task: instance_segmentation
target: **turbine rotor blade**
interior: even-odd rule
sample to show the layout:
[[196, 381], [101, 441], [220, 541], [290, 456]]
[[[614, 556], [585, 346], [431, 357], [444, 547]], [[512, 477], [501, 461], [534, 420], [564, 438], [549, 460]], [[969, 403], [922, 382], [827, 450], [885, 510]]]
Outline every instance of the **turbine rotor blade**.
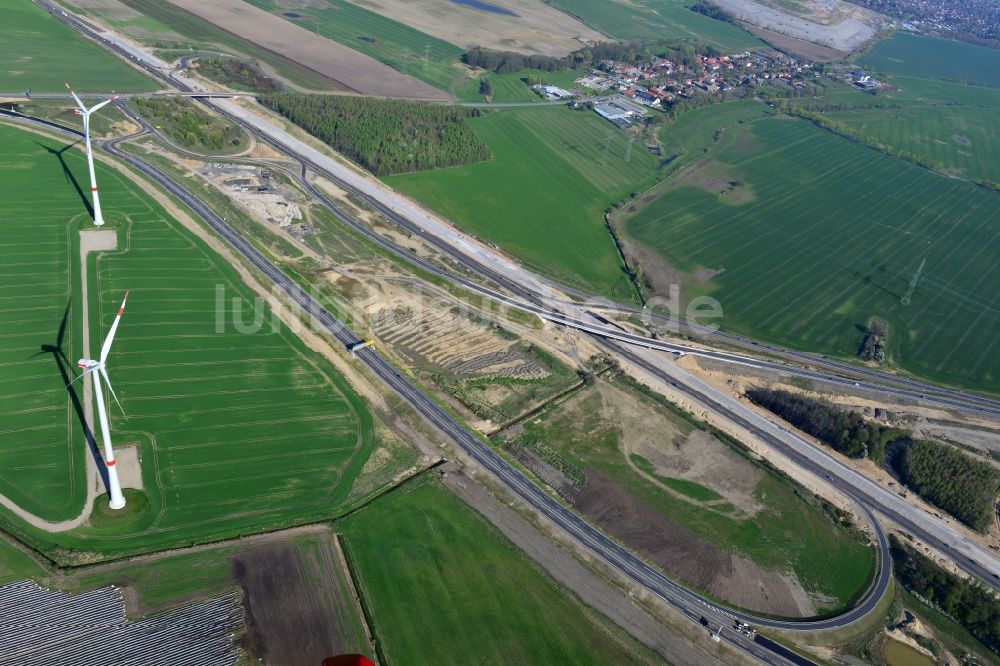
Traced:
[[122, 413], [123, 417], [127, 420], [124, 410], [112, 387], [109, 377], [104, 366], [100, 364], [99, 371], [103, 377], [106, 384], [117, 405], [118, 405]]
[[76, 102], [78, 106], [81, 110], [83, 115], [85, 115], [89, 112], [75, 92], [68, 83], [69, 82], [64, 81], [66, 87], [73, 97]]
[[119, 309], [112, 325], [104, 342], [99, 359], [99, 363], [103, 365], [108, 355], [118, 326], [125, 307], [128, 295], [128, 291], [126, 291], [125, 296]]
[[67, 384], [67, 388], [80, 379], [94, 371], [97, 368], [88, 368], [83, 372], [72, 380]]
[[96, 111], [111, 102], [117, 99], [118, 97], [117, 95], [108, 99], [99, 103], [92, 107], [88, 111], [88, 115]]

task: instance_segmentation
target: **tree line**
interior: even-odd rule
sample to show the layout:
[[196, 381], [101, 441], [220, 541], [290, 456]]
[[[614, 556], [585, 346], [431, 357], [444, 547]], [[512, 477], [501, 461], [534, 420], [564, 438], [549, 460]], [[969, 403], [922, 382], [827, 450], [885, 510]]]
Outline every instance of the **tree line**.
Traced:
[[993, 521], [997, 496], [1000, 491], [1000, 472], [987, 463], [976, 460], [956, 450], [948, 445], [926, 440], [909, 441], [897, 468], [905, 484], [929, 502], [947, 512], [974, 530], [985, 532]]
[[491, 155], [487, 146], [466, 122], [466, 117], [479, 115], [479, 110], [426, 103], [356, 97], [291, 93], [269, 93], [259, 97], [263, 105], [277, 112], [378, 176], [391, 175], [435, 168], [461, 165], [490, 159]]
[[895, 574], [905, 588], [951, 617], [964, 627], [989, 649], [1000, 654], [1000, 601], [980, 582], [961, 578], [950, 573], [928, 558], [906, 544], [894, 535], [890, 534], [889, 539]]
[[892, 455], [891, 464], [905, 485], [922, 498], [977, 531], [984, 532], [992, 522], [1000, 487], [1000, 472], [989, 464], [975, 459], [949, 445], [929, 440], [917, 440], [907, 431], [882, 425], [865, 419], [859, 414], [845, 410], [825, 401], [807, 398], [791, 392], [753, 387], [745, 392], [750, 400], [770, 411], [839, 452], [853, 458], [869, 458], [880, 464], [886, 462], [886, 448], [889, 444], [894, 451], [902, 449], [901, 455]]
[[852, 458], [869, 458], [881, 464], [885, 460], [885, 444], [901, 435], [898, 430], [881, 426], [877, 423], [866, 421], [861, 415], [841, 409], [824, 401], [811, 399], [785, 391], [754, 387], [747, 390], [746, 395], [751, 401], [773, 412], [796, 427], [813, 436], [840, 453]]
[[577, 50], [563, 57], [559, 57], [494, 50], [481, 47], [474, 47], [462, 55], [462, 61], [467, 65], [501, 74], [533, 69], [549, 72], [595, 67], [608, 60], [624, 63], [636, 64], [648, 61], [651, 55], [678, 61], [686, 65], [693, 65], [697, 55], [717, 56], [721, 53], [710, 44], [685, 40], [672, 41], [666, 40], [652, 43], [633, 41], [594, 44]]

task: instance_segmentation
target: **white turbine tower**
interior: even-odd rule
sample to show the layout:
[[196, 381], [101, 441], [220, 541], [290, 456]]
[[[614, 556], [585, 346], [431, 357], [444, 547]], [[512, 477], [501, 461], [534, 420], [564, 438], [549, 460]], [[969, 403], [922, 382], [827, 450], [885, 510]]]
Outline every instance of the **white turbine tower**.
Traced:
[[96, 399], [105, 455], [108, 477], [109, 504], [111, 509], [120, 509], [124, 507], [126, 502], [123, 496], [116, 468], [110, 433], [108, 412], [105, 405], [101, 381], [102, 376], [117, 404], [122, 407], [117, 397], [113, 390], [106, 369], [105, 364], [115, 333], [120, 321], [127, 299], [128, 291], [125, 296], [101, 349], [99, 360], [82, 359], [78, 361], [78, 367], [83, 368], [83, 373], [73, 381], [91, 373], [94, 384], [94, 394]]
[[74, 112], [82, 116], [84, 129], [86, 150], [93, 204], [95, 225], [100, 226], [104, 224], [96, 181], [89, 130], [89, 123], [90, 115], [107, 104], [117, 99], [117, 95], [97, 104], [88, 110], [67, 82], [64, 83], [79, 107]]

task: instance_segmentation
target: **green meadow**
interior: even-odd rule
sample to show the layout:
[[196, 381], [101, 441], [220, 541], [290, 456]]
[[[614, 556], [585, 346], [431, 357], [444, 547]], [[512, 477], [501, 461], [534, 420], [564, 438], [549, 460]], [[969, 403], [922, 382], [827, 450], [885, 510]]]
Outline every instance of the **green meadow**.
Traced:
[[[992, 350], [1000, 313], [1000, 276], [995, 259], [995, 244], [1000, 226], [1000, 199], [996, 193], [903, 162], [796, 119], [767, 119], [729, 129], [709, 155], [668, 180], [656, 199], [625, 223], [627, 235], [653, 248], [683, 277], [685, 299], [710, 294], [724, 307], [723, 328], [797, 348], [854, 358], [867, 323], [875, 314], [889, 321], [888, 352], [892, 365], [934, 381], [989, 390], [1000, 374], [1000, 359]], [[903, 303], [917, 270], [927, 260], [908, 304]]]
[[885, 40], [880, 41], [872, 50], [861, 58], [860, 64], [881, 73], [949, 80], [977, 85], [1000, 86], [1000, 50], [957, 41], [900, 32]]
[[895, 149], [920, 156], [923, 160], [931, 160], [952, 173], [971, 180], [1000, 182], [1000, 143], [997, 136], [997, 117], [1000, 107], [965, 107], [953, 105], [907, 106], [901, 108], [861, 109], [829, 113], [829, 117], [856, 132], [871, 136]]
[[[107, 366], [128, 419], [110, 399], [115, 447], [139, 446], [145, 491], [125, 491], [130, 506], [112, 518], [107, 515], [106, 496], [99, 496], [92, 523], [67, 533], [47, 534], [25, 526], [4, 509], [0, 520], [44, 550], [71, 549], [117, 555], [220, 538], [337, 515], [373, 445], [372, 418], [357, 395], [334, 370], [254, 298], [235, 271], [120, 173], [97, 163], [105, 216], [118, 235], [119, 250], [89, 256], [88, 269], [91, 351], [95, 355], [126, 290], [132, 293]], [[76, 374], [75, 362], [81, 355], [80, 272], [77, 229], [92, 226], [83, 198], [72, 183], [86, 178], [85, 160], [75, 147], [63, 153], [68, 171], [47, 149], [60, 150], [62, 142], [2, 126], [0, 139], [8, 149], [1, 167], [7, 180], [21, 184], [5, 195], [11, 232], [2, 247], [4, 308], [14, 318], [0, 338], [0, 359], [7, 381], [0, 389], [0, 409], [7, 416], [0, 437], [0, 491], [28, 510], [51, 520], [73, 517], [82, 509], [85, 447], [73, 399], [82, 392], [66, 393], [64, 373]], [[51, 350], [68, 303], [69, 310], [61, 365]]]
[[773, 114], [772, 108], [756, 100], [740, 100], [732, 102], [714, 104], [690, 110], [682, 114], [674, 120], [663, 125], [658, 132], [658, 138], [664, 152], [663, 157], [671, 169], [676, 169], [704, 156], [716, 143], [720, 135], [728, 128], [761, 119]]
[[[874, 568], [873, 550], [847, 530], [839, 527], [819, 506], [819, 501], [779, 475], [735, 453], [720, 437], [678, 410], [635, 390], [633, 384], [604, 377], [566, 400], [550, 405], [523, 426], [522, 436], [550, 447], [568, 464], [590, 476], [598, 472], [618, 485], [632, 500], [640, 502], [720, 550], [748, 558], [766, 570], [793, 573], [807, 592], [824, 601], [816, 609], [825, 614], [847, 607], [865, 588]], [[673, 469], [707, 465], [720, 471], [705, 475], [701, 482], [667, 476], [641, 454], [632, 453], [642, 440], [660, 443], [643, 450], [662, 457], [661, 450], [685, 451], [686, 460]], [[629, 545], [648, 558], [657, 547], [641, 541]], [[741, 485], [742, 479], [757, 479], [755, 483]], [[626, 420], [643, 425], [622, 425]]]
[[708, 43], [724, 51], [738, 51], [767, 47], [764, 43], [745, 30], [733, 24], [707, 17], [689, 9], [695, 2], [691, 0], [636, 0], [632, 2], [609, 2], [605, 0], [552, 0], [549, 4], [577, 18], [592, 28], [615, 39], [632, 40], [694, 39]]
[[157, 90], [157, 84], [100, 47], [83, 38], [74, 30], [56, 19], [33, 3], [22, 0], [0, 0], [0, 10], [4, 23], [4, 61], [0, 68], [0, 90], [7, 91], [64, 92], [64, 81], [69, 81], [77, 91], [116, 91], [139, 92]]
[[402, 72], [424, 81], [442, 90], [448, 91], [465, 78], [459, 59], [465, 49], [422, 32], [345, 0], [329, 0], [304, 6], [300, 3], [284, 2], [280, 0], [247, 0], [253, 5], [282, 16], [292, 22], [367, 55]]
[[815, 97], [795, 99], [794, 104], [823, 114], [847, 131], [887, 147], [896, 154], [911, 156], [959, 177], [977, 182], [1000, 182], [1000, 144], [996, 135], [996, 115], [1000, 107], [1000, 89], [962, 84], [948, 81], [904, 76], [892, 76], [888, 79], [894, 89], [881, 91], [875, 96], [863, 93], [842, 83], [826, 79]]
[[656, 174], [657, 160], [637, 141], [629, 151], [627, 135], [591, 112], [547, 107], [494, 111], [469, 121], [488, 145], [494, 158], [484, 163], [384, 178], [389, 184], [438, 212], [465, 229], [512, 252], [534, 269], [620, 299], [632, 299], [631, 288], [603, 219], [603, 211], [613, 203], [651, 184]]
[[424, 664], [586, 664], [663, 663], [615, 625], [567, 593], [482, 516], [453, 496], [436, 480], [426, 479], [397, 490], [333, 525], [344, 537], [343, 541], [362, 597], [374, 621], [372, 628], [387, 663]]

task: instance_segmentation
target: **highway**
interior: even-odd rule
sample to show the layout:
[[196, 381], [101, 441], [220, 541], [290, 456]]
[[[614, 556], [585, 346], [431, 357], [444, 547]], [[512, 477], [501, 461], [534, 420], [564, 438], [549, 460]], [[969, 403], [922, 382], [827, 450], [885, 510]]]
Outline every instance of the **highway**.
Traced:
[[[775, 435], [776, 425], [764, 426], [708, 393], [691, 387], [631, 350], [624, 349], [613, 340], [676, 353], [686, 353], [788, 373], [815, 372], [736, 354], [665, 342], [623, 332], [585, 313], [581, 316], [569, 315], [544, 305], [552, 291], [510, 279], [510, 275], [456, 249], [454, 244], [427, 233], [427, 228], [386, 206], [369, 192], [363, 192], [245, 118], [227, 112], [215, 103], [213, 107], [279, 150], [295, 157], [303, 166], [360, 195], [394, 221], [459, 259], [466, 268], [493, 281], [516, 296], [505, 295], [429, 264], [420, 266], [449, 280], [508, 305], [529, 311], [550, 321], [591, 334], [612, 351], [688, 393], [750, 431], [809, 470], [829, 478], [836, 487], [857, 501], [871, 519], [869, 507], [897, 522], [917, 538], [941, 551], [970, 545], [951, 529], [925, 529], [936, 522], [919, 513], [914, 521], [911, 506], [791, 433]], [[458, 446], [535, 509], [636, 582], [650, 590], [693, 619], [706, 616], [723, 626], [728, 618], [739, 617], [757, 626], [803, 631], [844, 626], [869, 612], [888, 583], [889, 571], [883, 533], [873, 519], [880, 546], [880, 570], [870, 594], [853, 610], [836, 618], [814, 622], [785, 622], [738, 613], [703, 599], [663, 575], [602, 534], [510, 466], [485, 443], [461, 426], [401, 375], [375, 351], [367, 348], [356, 356]], [[114, 141], [103, 148], [155, 181], [187, 205], [343, 345], [356, 341], [356, 337], [221, 220], [212, 210], [150, 165], [118, 149]], [[896, 394], [963, 409], [1000, 415], [1000, 403], [975, 396], [928, 387], [917, 382], [915, 388], [892, 388]], [[787, 663], [780, 656], [729, 631], [722, 637], [768, 663]], [[310, 185], [311, 192], [354, 228], [385, 247], [388, 242], [353, 220]], [[956, 558], [956, 564], [996, 588], [995, 572], [975, 560]], [[816, 373], [824, 381], [856, 383], [842, 377]], [[397, 247], [392, 249], [413, 264], [422, 261]], [[872, 384], [870, 391], [890, 392], [885, 386]], [[986, 552], [987, 561], [996, 559]]]
[[[775, 449], [785, 453], [795, 451], [796, 455], [789, 457], [797, 461], [811, 459], [812, 463], [806, 467], [827, 478], [830, 483], [861, 504], [866, 504], [907, 529], [913, 536], [942, 553], [952, 553], [957, 567], [996, 589], [1000, 589], [1000, 563], [992, 552], [965, 537], [961, 531], [920, 511], [905, 500], [848, 467], [833, 456], [781, 427], [767, 422], [772, 430], [772, 439], [777, 436], [783, 443]], [[602, 325], [599, 317], [577, 318], [543, 305], [544, 297], [477, 261], [453, 250], [450, 254], [470, 270], [523, 297], [517, 298], [485, 288], [477, 282], [456, 275], [414, 256], [371, 231], [339, 209], [323, 193], [300, 178], [310, 192], [342, 220], [367, 237], [407, 260], [453, 283], [509, 306], [533, 313], [551, 322], [600, 337], [676, 354], [690, 354], [760, 368], [823, 380], [857, 389], [857, 381], [727, 352], [701, 349], [685, 345], [655, 340], [623, 331], [611, 325]], [[308, 159], [293, 153], [281, 143], [270, 140], [269, 144], [299, 161], [302, 165], [334, 180], [340, 186], [350, 189], [350, 185], [330, 174]], [[750, 418], [762, 419], [742, 405], [730, 404], [719, 413], [739, 423]], [[989, 413], [1000, 413], [985, 403], [970, 407], [958, 399], [939, 397], [931, 402]], [[414, 227], [395, 212], [366, 197], [366, 201], [392, 220], [409, 229]], [[260, 130], [237, 117], [231, 118], [263, 141], [267, 139]], [[895, 393], [919, 399], [925, 395], [903, 389], [890, 389]], [[890, 392], [879, 387], [872, 387], [873, 391]], [[421, 236], [428, 241], [432, 239], [425, 233]]]
[[[755, 641], [732, 630], [733, 619], [740, 618], [757, 626], [796, 630], [811, 630], [833, 626], [843, 626], [864, 616], [877, 601], [878, 595], [888, 583], [888, 569], [880, 568], [882, 583], [872, 586], [866, 602], [839, 618], [815, 622], [780, 621], [737, 612], [702, 597], [669, 578], [599, 531], [570, 509], [548, 494], [494, 451], [490, 445], [466, 429], [373, 349], [367, 348], [354, 353], [356, 358], [461, 450], [540, 515], [549, 520], [633, 582], [640, 585], [695, 622], [706, 618], [715, 632], [721, 630], [721, 639], [764, 663], [780, 666], [791, 663], [810, 663], [806, 660], [790, 660], [766, 645], [767, 641]], [[141, 133], [100, 144], [101, 148], [153, 181], [189, 208], [335, 340], [346, 347], [360, 339], [274, 265], [203, 202], [153, 166], [117, 147], [118, 142], [145, 134]], [[79, 137], [79, 131], [53, 122], [27, 118], [11, 112], [0, 112], [5, 116]]]
[[[359, 176], [322, 154], [228, 101], [225, 93], [197, 91], [195, 83], [182, 76], [167, 63], [114, 34], [105, 32], [47, 0], [35, 0], [38, 5], [181, 94], [200, 100], [271, 147], [362, 199], [393, 222], [460, 262], [476, 274], [483, 276], [520, 299], [509, 299], [507, 305], [529, 309], [531, 303], [538, 309], [534, 313], [542, 317], [552, 310], [539, 307], [545, 302], [552, 302], [555, 290], [581, 298], [582, 305], [558, 301], [570, 314], [555, 312], [555, 323], [589, 332], [601, 332], [624, 342], [631, 342], [674, 353], [688, 354], [828, 383], [858, 392], [919, 401], [928, 405], [992, 416], [1000, 416], [1000, 401], [814, 355], [782, 348], [702, 326], [681, 323], [697, 335], [713, 337], [727, 343], [770, 354], [826, 370], [816, 370], [721, 350], [709, 350], [679, 343], [668, 343], [598, 325], [581, 309], [589, 303], [594, 308], [641, 315], [666, 323], [676, 322], [676, 318], [616, 303], [604, 298], [596, 299], [582, 291], [532, 274], [513, 262], [446, 228], [409, 203], [361, 180]], [[398, 254], [397, 248], [387, 246], [383, 239], [347, 216], [337, 213], [342, 220], [363, 234]], [[452, 281], [457, 277], [425, 262], [420, 266]], [[332, 210], [328, 197], [307, 184], [308, 189]], [[467, 280], [465, 286], [493, 298], [476, 283]], [[403, 256], [412, 263], [420, 263], [413, 255], [404, 251]]]

